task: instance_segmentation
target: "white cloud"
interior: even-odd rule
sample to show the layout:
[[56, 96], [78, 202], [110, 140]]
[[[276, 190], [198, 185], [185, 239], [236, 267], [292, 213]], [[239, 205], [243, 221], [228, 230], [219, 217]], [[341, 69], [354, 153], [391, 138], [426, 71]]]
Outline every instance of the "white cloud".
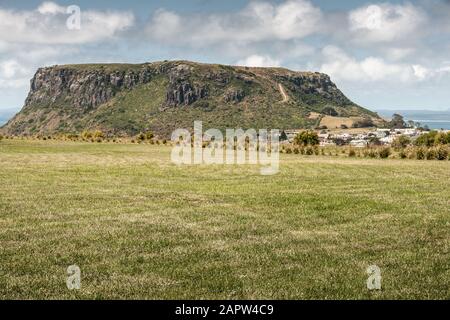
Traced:
[[386, 3], [382, 4], [373, 4], [351, 11], [348, 15], [350, 30], [358, 40], [365, 42], [390, 42], [398, 40], [404, 40], [413, 37], [417, 37], [420, 30], [427, 20], [427, 16], [421, 9], [409, 3], [402, 5], [396, 5]]
[[6, 79], [10, 79], [17, 75], [26, 73], [26, 69], [21, 66], [17, 61], [13, 60], [6, 60], [8, 61], [1, 62], [0, 65], [0, 75], [1, 77]]
[[24, 85], [28, 85], [29, 81], [28, 74], [28, 70], [17, 61], [13, 59], [11, 59], [4, 61], [0, 62], [0, 88], [14, 88], [23, 87]]
[[398, 83], [399, 81], [404, 83], [409, 82], [415, 82], [425, 80], [433, 73], [425, 67], [417, 64], [413, 65], [398, 63], [390, 63], [379, 57], [368, 57], [361, 60], [358, 60], [347, 55], [344, 51], [337, 47], [333, 46], [328, 46], [323, 49], [323, 54], [325, 62], [321, 67], [321, 72], [329, 74], [335, 79], [340, 80], [359, 82], [381, 82]]
[[242, 60], [239, 60], [236, 64], [241, 66], [256, 67], [276, 67], [280, 66], [280, 61], [272, 58], [268, 56], [254, 55], [252, 55]]
[[277, 5], [266, 2], [254, 1], [239, 12], [232, 14], [219, 14], [183, 16], [173, 12], [162, 9], [156, 11], [146, 29], [148, 35], [152, 38], [162, 42], [180, 45], [209, 45], [224, 42], [242, 42], [247, 43], [263, 41], [300, 39], [318, 32], [322, 29], [322, 11], [305, 0], [290, 0]]
[[397, 47], [386, 47], [388, 48], [383, 48], [381, 51], [384, 53], [387, 58], [387, 59], [394, 60], [402, 60], [414, 54], [416, 50], [414, 48], [404, 47], [401, 48]]
[[414, 73], [414, 75], [420, 80], [424, 80], [428, 78], [432, 74], [431, 70], [423, 66], [419, 65], [414, 65], [412, 66]]
[[111, 11], [105, 12], [89, 10], [81, 10], [81, 30], [69, 30], [66, 26], [66, 22], [70, 15], [66, 13], [66, 8], [52, 2], [43, 2], [36, 10], [24, 11], [19, 11], [0, 9], [0, 41], [8, 43], [25, 43], [48, 44], [79, 44], [96, 42], [109, 39], [115, 36], [116, 34], [129, 28], [134, 25], [134, 15], [129, 12], [117, 12]]
[[38, 7], [37, 11], [41, 14], [51, 14], [64, 13], [66, 12], [66, 8], [57, 4], [53, 2], [44, 2]]

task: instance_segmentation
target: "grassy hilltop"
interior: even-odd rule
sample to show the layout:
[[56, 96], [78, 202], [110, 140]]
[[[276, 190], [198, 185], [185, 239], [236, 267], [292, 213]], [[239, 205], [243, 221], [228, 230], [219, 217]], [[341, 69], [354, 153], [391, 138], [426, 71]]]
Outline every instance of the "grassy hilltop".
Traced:
[[325, 115], [346, 118], [359, 118], [372, 119], [375, 123], [383, 121], [376, 114], [355, 104], [347, 98], [325, 74], [309, 72], [296, 72], [281, 68], [254, 68], [196, 63], [187, 61], [168, 61], [133, 65], [123, 64], [64, 65], [39, 69], [31, 82], [30, 92], [23, 108], [3, 129], [4, 133], [14, 135], [25, 135], [68, 133], [79, 133], [84, 130], [98, 129], [114, 135], [134, 135], [142, 131], [150, 130], [162, 137], [167, 137], [177, 128], [191, 128], [195, 120], [202, 120], [208, 128], [266, 128], [289, 129], [315, 127]]
[[[0, 142], [0, 244], [0, 299], [61, 298], [103, 299], [107, 298], [186, 299], [236, 298], [243, 299], [286, 298], [357, 299], [401, 298], [450, 299], [450, 206], [449, 199], [450, 161], [437, 162], [408, 160], [358, 159], [339, 156], [333, 157], [290, 155], [281, 155], [280, 174], [267, 177], [259, 175], [259, 166], [176, 166], [170, 163], [170, 147], [132, 144], [91, 144], [74, 142], [9, 140]], [[382, 270], [382, 291], [371, 292], [366, 289], [366, 267], [377, 264]], [[82, 272], [82, 289], [76, 293], [66, 289], [66, 268], [73, 264], [79, 265]]]

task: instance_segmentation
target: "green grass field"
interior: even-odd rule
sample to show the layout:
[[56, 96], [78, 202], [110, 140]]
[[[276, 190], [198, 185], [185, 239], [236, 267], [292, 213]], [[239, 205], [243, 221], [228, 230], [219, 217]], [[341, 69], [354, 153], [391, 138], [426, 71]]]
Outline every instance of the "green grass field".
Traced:
[[[281, 155], [280, 175], [260, 176], [258, 166], [175, 166], [170, 161], [170, 147], [130, 144], [93, 144], [73, 142], [2, 140], [0, 147], [0, 299], [270, 299], [450, 299], [450, 161], [379, 160], [333, 157]], [[74, 264], [80, 266], [82, 274], [81, 291], [69, 291], [66, 286], [66, 268]], [[382, 271], [382, 291], [368, 291], [366, 268], [375, 263]]]

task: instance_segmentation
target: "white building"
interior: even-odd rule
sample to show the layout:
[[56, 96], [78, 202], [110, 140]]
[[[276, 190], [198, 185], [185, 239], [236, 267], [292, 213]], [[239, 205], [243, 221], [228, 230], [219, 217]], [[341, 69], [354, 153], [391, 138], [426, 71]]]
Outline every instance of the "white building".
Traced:
[[364, 148], [368, 146], [368, 141], [366, 140], [354, 140], [350, 141], [350, 146], [357, 148]]

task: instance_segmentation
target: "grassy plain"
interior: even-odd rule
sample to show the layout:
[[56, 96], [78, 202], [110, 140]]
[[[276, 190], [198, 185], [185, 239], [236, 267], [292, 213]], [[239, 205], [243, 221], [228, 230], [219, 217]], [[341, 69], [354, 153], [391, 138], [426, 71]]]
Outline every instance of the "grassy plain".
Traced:
[[[385, 160], [293, 155], [281, 155], [281, 172], [275, 176], [261, 176], [256, 166], [176, 166], [170, 163], [170, 147], [132, 144], [93, 144], [72, 142], [4, 140], [0, 144], [0, 299], [214, 299], [383, 299], [450, 299], [450, 161]], [[382, 290], [374, 292], [366, 289], [366, 267], [377, 264], [382, 270]], [[66, 287], [66, 268], [73, 264], [80, 266], [82, 273], [81, 291], [69, 291]]]

